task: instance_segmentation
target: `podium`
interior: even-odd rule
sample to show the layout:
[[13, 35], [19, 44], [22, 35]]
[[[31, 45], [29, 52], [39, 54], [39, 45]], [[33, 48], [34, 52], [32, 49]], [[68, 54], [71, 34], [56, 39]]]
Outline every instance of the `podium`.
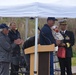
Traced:
[[[53, 52], [55, 47], [54, 44], [50, 45], [40, 45], [39, 43], [38, 48], [38, 53], [37, 66], [36, 64], [37, 68], [37, 75], [50, 75], [50, 53], [52, 50]], [[34, 75], [34, 58], [35, 50], [35, 46], [28, 48], [24, 50], [25, 55], [26, 54], [30, 54], [30, 75]]]

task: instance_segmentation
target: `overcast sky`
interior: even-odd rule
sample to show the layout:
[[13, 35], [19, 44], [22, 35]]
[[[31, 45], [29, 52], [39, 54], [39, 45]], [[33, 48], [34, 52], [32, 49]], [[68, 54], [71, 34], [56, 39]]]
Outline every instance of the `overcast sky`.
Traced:
[[18, 5], [22, 5], [35, 2], [48, 3], [56, 4], [65, 5], [65, 6], [68, 5], [72, 6], [76, 6], [76, 0], [0, 0], [0, 6], [12, 6], [16, 5], [14, 6]]

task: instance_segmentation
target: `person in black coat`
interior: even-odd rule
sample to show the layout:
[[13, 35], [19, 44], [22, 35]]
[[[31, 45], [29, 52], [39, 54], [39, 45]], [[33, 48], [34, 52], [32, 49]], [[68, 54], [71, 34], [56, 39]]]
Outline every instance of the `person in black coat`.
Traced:
[[[32, 37], [31, 37], [27, 40], [24, 42], [23, 47], [22, 46], [23, 51], [27, 48], [34, 46], [35, 46], [35, 36], [34, 36]], [[29, 73], [30, 69], [30, 55], [25, 54], [25, 58], [26, 66], [26, 71], [28, 71]], [[28, 75], [29, 75], [29, 74], [28, 73]]]
[[[13, 48], [12, 53], [12, 57], [11, 61], [12, 59], [11, 66], [11, 74], [9, 75], [17, 75], [19, 74], [14, 72], [18, 71], [16, 72], [18, 72], [19, 68], [19, 64], [20, 54], [20, 46], [18, 44], [15, 48]], [[17, 39], [21, 39], [21, 37], [19, 32], [16, 28], [16, 25], [13, 21], [10, 25], [11, 30], [10, 30], [8, 35], [11, 41], [11, 43], [15, 42], [13, 41]]]
[[72, 31], [68, 31], [67, 28], [67, 24], [65, 20], [61, 21], [60, 20], [60, 25], [61, 31], [60, 31], [64, 38], [64, 40], [62, 40], [63, 42], [60, 46], [65, 48], [66, 50], [66, 57], [64, 58], [60, 58], [59, 56], [59, 62], [61, 71], [61, 75], [65, 75], [65, 70], [66, 68], [67, 75], [72, 75], [71, 63], [71, 59], [73, 55], [72, 50], [72, 46], [73, 46], [75, 42], [74, 35]]
[[[56, 41], [58, 44], [59, 40], [58, 43], [54, 38], [52, 34], [52, 32], [51, 28], [55, 23], [56, 20], [58, 20], [53, 17], [48, 17], [47, 20], [47, 24], [45, 24], [42, 28], [40, 32], [40, 44], [42, 45], [46, 45], [55, 44], [56, 46]], [[54, 70], [53, 65], [53, 52], [50, 52], [50, 75], [54, 75], [54, 71], [53, 68]]]

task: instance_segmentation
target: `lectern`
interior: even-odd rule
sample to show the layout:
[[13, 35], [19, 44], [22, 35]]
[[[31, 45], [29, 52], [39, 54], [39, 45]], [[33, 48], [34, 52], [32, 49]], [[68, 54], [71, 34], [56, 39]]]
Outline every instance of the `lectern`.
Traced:
[[[50, 75], [50, 53], [52, 50], [53, 52], [55, 47], [54, 44], [50, 45], [38, 45], [38, 53], [37, 66], [37, 75]], [[28, 48], [24, 50], [25, 54], [30, 54], [30, 75], [34, 75], [34, 58], [35, 50], [35, 46]]]

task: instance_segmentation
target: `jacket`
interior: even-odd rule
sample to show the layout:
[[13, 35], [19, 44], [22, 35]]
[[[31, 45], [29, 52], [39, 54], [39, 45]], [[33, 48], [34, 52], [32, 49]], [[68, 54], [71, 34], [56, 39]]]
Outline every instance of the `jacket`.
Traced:
[[40, 44], [42, 45], [46, 45], [55, 44], [56, 46], [56, 42], [52, 34], [52, 31], [50, 27], [46, 24], [45, 24], [41, 30], [40, 33]]
[[[12, 30], [10, 30], [8, 35], [12, 44], [14, 41], [14, 40], [21, 38], [20, 35], [20, 34], [17, 29], [15, 32]], [[15, 48], [13, 48], [12, 55], [13, 56], [20, 56], [20, 46], [18, 45], [17, 44]]]
[[17, 45], [14, 43], [11, 44], [11, 42], [8, 36], [9, 35], [6, 35], [1, 32], [0, 33], [0, 62], [11, 62], [11, 53], [12, 49]]
[[[62, 31], [61, 34], [62, 34], [64, 38], [63, 43], [65, 43], [66, 45], [65, 47], [66, 51], [66, 57], [72, 57], [73, 56], [72, 49], [73, 44], [74, 46], [75, 40], [74, 35], [72, 31], [69, 31], [67, 29], [63, 35]], [[67, 47], [67, 45], [68, 42], [70, 45], [70, 47]]]
[[[12, 63], [15, 65], [19, 65], [20, 57], [20, 46], [18, 45], [16, 45], [13, 49], [11, 53], [12, 55]], [[11, 41], [12, 44], [14, 41], [15, 40], [21, 38], [20, 35], [19, 31], [18, 30], [12, 31], [14, 30], [10, 30], [8, 35]]]

